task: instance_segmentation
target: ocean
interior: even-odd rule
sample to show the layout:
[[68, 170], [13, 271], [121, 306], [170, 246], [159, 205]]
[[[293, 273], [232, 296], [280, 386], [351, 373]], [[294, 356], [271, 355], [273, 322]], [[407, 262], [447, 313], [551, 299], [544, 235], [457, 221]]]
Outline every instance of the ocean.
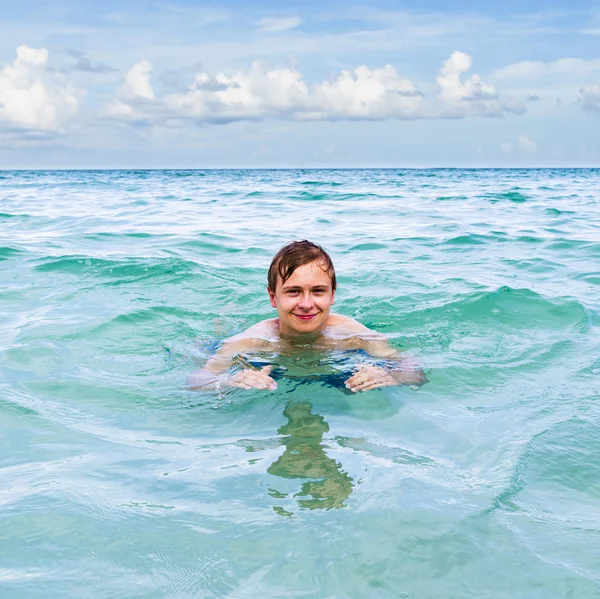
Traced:
[[[600, 169], [372, 170], [0, 171], [0, 596], [12, 599], [49, 597], [140, 598], [405, 598], [582, 599], [600, 596]], [[282, 377], [276, 392], [232, 390], [216, 393], [188, 391], [185, 379], [212, 355], [222, 340], [274, 314], [266, 293], [266, 272], [273, 254], [287, 241], [306, 238], [323, 245], [333, 258], [339, 280], [334, 309], [385, 335], [391, 345], [420, 360], [430, 382], [420, 388], [393, 387], [352, 395], [322, 376]], [[300, 355], [294, 369], [303, 374], [345, 367], [357, 357]]]

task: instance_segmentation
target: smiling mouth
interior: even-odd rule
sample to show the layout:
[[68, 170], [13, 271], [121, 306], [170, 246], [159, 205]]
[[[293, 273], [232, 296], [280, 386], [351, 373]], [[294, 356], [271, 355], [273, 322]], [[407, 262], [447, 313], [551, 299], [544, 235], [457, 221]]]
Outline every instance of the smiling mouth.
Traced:
[[313, 319], [318, 314], [313, 314], [303, 315], [295, 314], [293, 315], [302, 320], [306, 320], [307, 321]]

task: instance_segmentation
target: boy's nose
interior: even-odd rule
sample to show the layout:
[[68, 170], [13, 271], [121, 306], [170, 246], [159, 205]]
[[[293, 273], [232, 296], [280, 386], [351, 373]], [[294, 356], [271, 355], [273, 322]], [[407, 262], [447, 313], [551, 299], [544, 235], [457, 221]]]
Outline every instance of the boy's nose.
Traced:
[[313, 301], [313, 297], [309, 294], [303, 294], [300, 299], [299, 306], [302, 308], [308, 308], [312, 307]]

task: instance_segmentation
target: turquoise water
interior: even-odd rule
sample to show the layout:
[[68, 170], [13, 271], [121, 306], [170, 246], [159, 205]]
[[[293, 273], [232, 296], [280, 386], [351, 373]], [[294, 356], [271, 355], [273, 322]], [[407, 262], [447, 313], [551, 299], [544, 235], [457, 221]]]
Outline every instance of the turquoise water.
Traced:
[[[232, 171], [154, 171], [0, 172], [0, 596], [5, 597], [162, 597], [455, 598], [583, 598], [600, 596], [600, 218], [600, 170], [340, 170]], [[266, 272], [273, 253], [288, 240], [305, 237], [323, 244], [335, 260], [339, 285], [335, 309], [387, 335], [391, 344], [421, 359], [430, 382], [420, 389], [388, 388], [352, 396], [318, 378], [281, 379], [276, 393], [232, 390], [220, 395], [186, 391], [185, 377], [207, 359], [220, 340], [274, 314], [265, 296]], [[304, 354], [294, 366], [300, 374], [354, 358]]]

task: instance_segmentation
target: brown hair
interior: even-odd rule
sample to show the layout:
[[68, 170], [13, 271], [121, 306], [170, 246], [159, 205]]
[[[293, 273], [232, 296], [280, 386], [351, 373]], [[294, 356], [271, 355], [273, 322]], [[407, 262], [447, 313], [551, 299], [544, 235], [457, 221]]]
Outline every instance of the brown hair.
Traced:
[[278, 276], [280, 277], [282, 284], [289, 279], [295, 270], [299, 267], [316, 261], [320, 261], [324, 270], [331, 277], [332, 290], [335, 290], [337, 286], [335, 271], [332, 260], [326, 251], [322, 247], [307, 240], [290, 242], [281, 248], [274, 257], [271, 263], [268, 273], [268, 289], [275, 293]]

